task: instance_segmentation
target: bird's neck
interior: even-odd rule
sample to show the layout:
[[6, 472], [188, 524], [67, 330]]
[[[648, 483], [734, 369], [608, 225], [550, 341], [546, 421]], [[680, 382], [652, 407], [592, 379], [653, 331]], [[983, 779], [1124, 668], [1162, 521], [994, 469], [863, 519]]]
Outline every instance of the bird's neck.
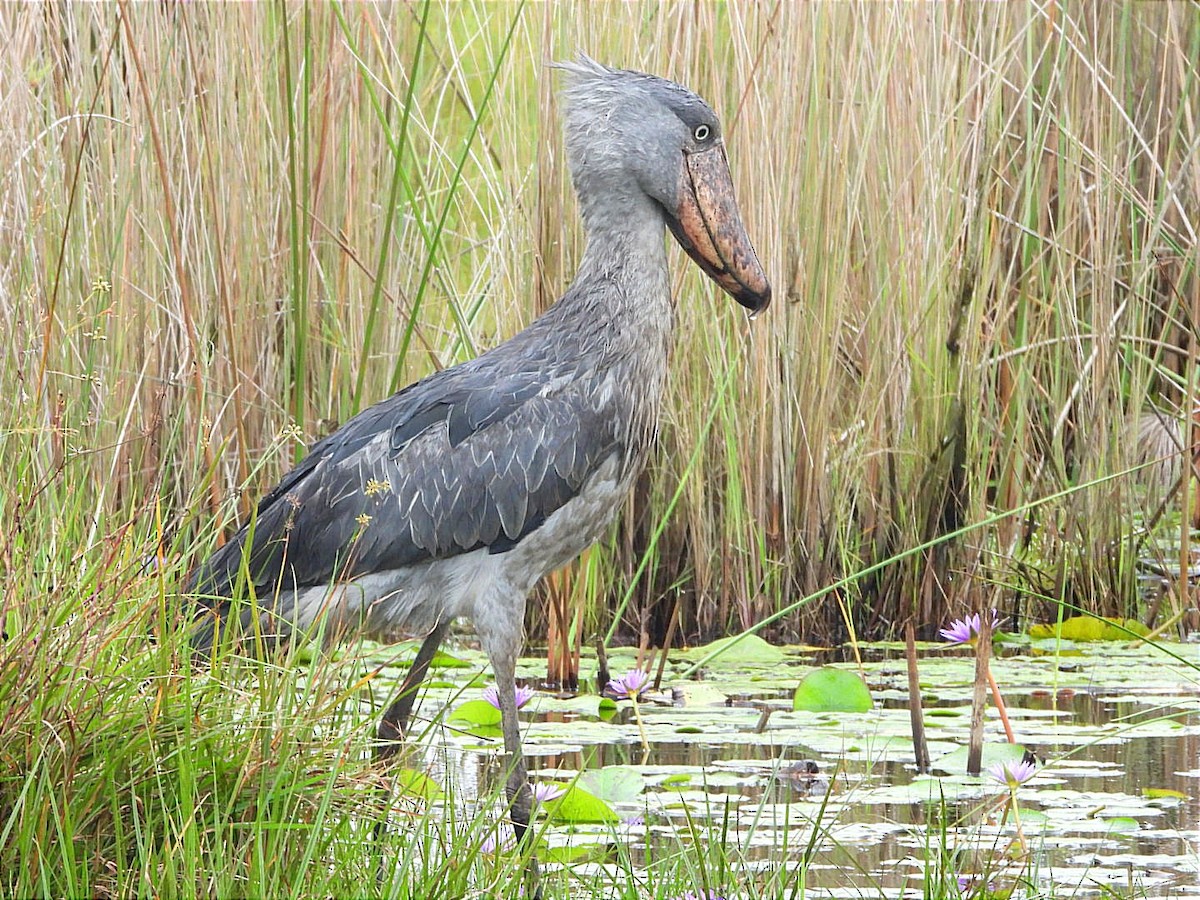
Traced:
[[653, 324], [648, 320], [660, 320], [663, 328], [669, 329], [672, 310], [665, 243], [665, 225], [661, 208], [639, 191], [631, 195], [614, 191], [589, 199], [582, 207], [586, 236], [586, 245], [572, 288], [581, 289], [604, 302], [605, 310], [595, 310], [610, 319], [630, 317], [647, 325]]

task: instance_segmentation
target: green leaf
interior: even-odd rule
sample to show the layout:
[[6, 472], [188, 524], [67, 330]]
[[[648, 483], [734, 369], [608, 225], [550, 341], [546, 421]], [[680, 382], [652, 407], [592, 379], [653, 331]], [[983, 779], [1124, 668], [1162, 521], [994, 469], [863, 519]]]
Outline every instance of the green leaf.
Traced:
[[1108, 833], [1132, 833], [1140, 830], [1140, 824], [1136, 818], [1124, 816], [1105, 818], [1105, 823], [1108, 827]]
[[545, 807], [551, 819], [556, 822], [577, 824], [588, 823], [615, 823], [619, 821], [619, 817], [607, 803], [578, 786], [571, 786], [561, 798], [547, 803]]
[[1161, 788], [1145, 788], [1142, 792], [1145, 797], [1149, 799], [1178, 799], [1185, 800], [1189, 798], [1188, 794], [1177, 790]]
[[607, 860], [611, 850], [608, 844], [591, 843], [585, 844], [562, 846], [546, 845], [538, 849], [538, 857], [544, 862], [566, 865], [590, 862], [603, 862]]
[[643, 776], [637, 771], [631, 768], [622, 766], [608, 766], [601, 769], [584, 772], [578, 779], [577, 784], [589, 791], [598, 798], [608, 802], [630, 802], [637, 799], [644, 790], [645, 784]]
[[409, 796], [418, 796], [428, 801], [442, 799], [443, 793], [437, 783], [422, 772], [412, 769], [400, 769], [393, 774], [394, 781], [401, 794]]
[[872, 709], [873, 703], [869, 690], [859, 675], [851, 671], [829, 667], [823, 667], [809, 673], [796, 689], [793, 700], [793, 709], [808, 711], [835, 711], [861, 713]]
[[1089, 616], [1074, 616], [1065, 619], [1060, 623], [1032, 625], [1029, 629], [1030, 638], [1037, 639], [1057, 638], [1081, 642], [1110, 641], [1121, 641], [1128, 640], [1133, 636], [1145, 636], [1149, 629], [1136, 619], [1105, 618]]
[[755, 634], [740, 636], [734, 636], [715, 641], [708, 645], [691, 649], [683, 654], [685, 658], [698, 660], [712, 654], [720, 653], [719, 660], [724, 663], [774, 664], [783, 661], [785, 657], [784, 651]]
[[484, 700], [480, 699], [473, 699], [464, 702], [455, 708], [450, 715], [449, 722], [464, 722], [470, 725], [487, 726], [498, 726], [502, 720], [501, 711]]
[[[982, 749], [981, 770], [984, 774], [989, 767], [1002, 763], [1013, 763], [1021, 761], [1025, 753], [1025, 748], [1018, 744], [1002, 743], [1004, 744], [985, 744]], [[933, 761], [931, 768], [953, 774], [961, 774], [966, 772], [969, 747], [961, 746]]]

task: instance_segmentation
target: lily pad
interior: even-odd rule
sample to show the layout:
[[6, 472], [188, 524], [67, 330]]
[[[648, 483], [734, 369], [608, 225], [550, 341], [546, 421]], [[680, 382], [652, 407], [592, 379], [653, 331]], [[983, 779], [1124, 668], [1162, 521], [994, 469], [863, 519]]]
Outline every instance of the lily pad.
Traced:
[[608, 844], [594, 843], [560, 846], [546, 846], [539, 848], [538, 855], [543, 861], [563, 865], [579, 864], [590, 862], [602, 862], [608, 857], [611, 849]]
[[1032, 625], [1029, 629], [1029, 636], [1034, 639], [1058, 638], [1082, 642], [1107, 641], [1124, 641], [1133, 636], [1145, 636], [1149, 629], [1136, 619], [1105, 618], [1088, 616], [1074, 616], [1065, 619], [1060, 623]]
[[861, 713], [870, 711], [873, 705], [869, 689], [856, 672], [830, 667], [824, 667], [809, 673], [796, 689], [793, 699], [793, 709], [815, 712], [830, 711]]
[[723, 663], [775, 664], [782, 661], [785, 657], [784, 651], [755, 634], [749, 634], [721, 639], [704, 646], [691, 649], [683, 654], [688, 659], [696, 660], [713, 655], [715, 663], [718, 659]]
[[[990, 767], [999, 764], [1021, 762], [1026, 749], [1018, 744], [1004, 744], [985, 744], [982, 749], [981, 769], [985, 772]], [[932, 764], [933, 769], [953, 774], [961, 774], [966, 771], [969, 748], [964, 745], [934, 760]]]
[[416, 796], [428, 801], [441, 799], [444, 795], [437, 782], [418, 770], [405, 768], [395, 772], [393, 776], [396, 785], [401, 794], [408, 796]]
[[637, 799], [644, 789], [645, 781], [642, 775], [634, 769], [623, 766], [609, 766], [585, 772], [578, 778], [578, 785], [589, 791], [598, 798], [608, 802], [630, 802]]
[[1148, 799], [1177, 799], [1184, 800], [1188, 799], [1188, 794], [1177, 790], [1160, 788], [1144, 788], [1143, 795]]
[[586, 790], [576, 785], [570, 787], [563, 796], [546, 804], [546, 808], [551, 819], [556, 822], [573, 824], [594, 823], [605, 824], [618, 822], [619, 818], [615, 811], [606, 803]]
[[487, 726], [496, 726], [501, 724], [502, 718], [501, 711], [491, 704], [482, 699], [473, 699], [464, 702], [455, 708], [449, 716], [449, 722], [464, 722], [470, 725]]

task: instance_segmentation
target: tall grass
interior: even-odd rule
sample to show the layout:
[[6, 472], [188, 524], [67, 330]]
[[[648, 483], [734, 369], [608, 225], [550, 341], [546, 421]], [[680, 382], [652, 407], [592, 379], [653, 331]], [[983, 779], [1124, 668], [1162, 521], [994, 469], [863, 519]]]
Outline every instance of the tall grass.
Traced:
[[[602, 634], [620, 597], [631, 596], [615, 633], [637, 641], [660, 640], [674, 615], [686, 641], [742, 628], [825, 586], [946, 534], [957, 537], [790, 613], [774, 626], [776, 638], [888, 635], [910, 615], [926, 629], [964, 605], [1000, 604], [1021, 615], [1052, 615], [1059, 600], [1099, 613], [1138, 613], [1133, 564], [1138, 554], [1189, 560], [1189, 525], [1199, 506], [1187, 476], [1145, 492], [1134, 469], [1147, 453], [1135, 436], [1153, 409], [1156, 440], [1181, 474], [1191, 471], [1200, 308], [1195, 234], [1200, 216], [1200, 14], [1194, 4], [1047, 3], [1014, 5], [740, 4], [41, 5], [0, 7], [0, 323], [11, 347], [0, 363], [0, 570], [0, 689], [4, 722], [5, 811], [36, 800], [31, 827], [2, 835], [8, 874], [23, 860], [55, 860], [45, 893], [143, 892], [170, 878], [220, 894], [278, 872], [272, 850], [318, 857], [354, 838], [346, 791], [259, 815], [275, 792], [290, 803], [348, 747], [300, 714], [297, 734], [247, 748], [240, 731], [223, 734], [179, 686], [176, 583], [315, 438], [404, 383], [472, 356], [524, 326], [565, 288], [582, 247], [561, 148], [553, 61], [581, 48], [603, 61], [671, 76], [703, 93], [722, 114], [745, 223], [776, 287], [777, 304], [752, 324], [677, 252], [678, 346], [658, 453], [609, 542], [555, 589], [589, 603], [582, 635]], [[133, 861], [38, 844], [59, 834], [104, 834], [112, 854], [134, 844], [140, 875], [102, 876]], [[146, 757], [194, 760], [171, 769], [105, 768], [105, 749], [131, 734]], [[170, 851], [198, 847], [237, 860], [228, 880], [173, 868]], [[306, 822], [312, 843], [271, 844], [277, 822]], [[228, 798], [218, 821], [193, 823], [194, 807], [214, 792]], [[290, 692], [276, 687], [251, 717], [293, 709]], [[334, 895], [367, 870], [361, 867], [307, 887]], [[281, 760], [286, 786], [266, 782], [265, 755]], [[40, 892], [23, 874], [9, 892]]]
[[[623, 593], [669, 501], [687, 477], [623, 627], [661, 636], [667, 605], [680, 602], [682, 634], [695, 638], [749, 625], [791, 598], [998, 508], [1014, 516], [905, 572], [900, 566], [843, 598], [861, 634], [884, 634], [917, 602], [923, 625], [1012, 584], [1072, 598], [1100, 612], [1131, 612], [1130, 480], [1080, 491], [1035, 517], [1020, 514], [1027, 501], [1135, 464], [1138, 446], [1129, 423], [1151, 406], [1178, 421], [1190, 395], [1197, 161], [1196, 10], [1189, 5], [933, 7], [781, 4], [769, 7], [524, 7], [511, 5], [191, 9], [16, 8], [3, 11], [5, 128], [1, 315], [15, 347], [2, 372], [9, 397], [3, 455], [32, 480], [11, 482], [5, 506], [24, 528], [44, 529], [53, 494], [34, 490], [59, 464], [94, 544], [124, 520], [146, 527], [150, 507], [189, 560], [319, 435], [401, 384], [470, 356], [519, 329], [564, 288], [579, 250], [579, 231], [560, 155], [554, 73], [543, 64], [583, 46], [605, 60], [665, 73], [696, 87], [723, 112], [746, 221], [781, 299], [761, 322], [746, 321], [680, 257], [679, 347], [659, 455], [623, 520], [597, 599]], [[845, 616], [823, 603], [785, 622], [781, 635], [838, 634]], [[712, 386], [732, 370], [731, 390], [715, 397]]]

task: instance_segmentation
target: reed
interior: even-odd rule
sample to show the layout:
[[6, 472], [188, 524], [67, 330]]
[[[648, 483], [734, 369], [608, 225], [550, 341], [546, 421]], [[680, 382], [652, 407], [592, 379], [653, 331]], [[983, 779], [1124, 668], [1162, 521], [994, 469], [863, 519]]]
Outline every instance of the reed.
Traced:
[[[90, 512], [92, 541], [151, 506], [190, 561], [316, 438], [400, 384], [470, 356], [521, 327], [565, 286], [580, 238], [560, 154], [552, 60], [582, 45], [601, 58], [666, 73], [698, 88], [723, 112], [748, 225], [780, 291], [770, 315], [750, 326], [681, 261], [679, 350], [659, 456], [628, 511], [593, 602], [593, 628], [608, 628], [604, 608], [643, 567], [626, 633], [660, 639], [667, 615], [656, 607], [680, 597], [682, 634], [694, 639], [748, 626], [793, 597], [999, 508], [1015, 511], [999, 528], [863, 584], [846, 599], [861, 635], [884, 634], [912, 608], [926, 627], [961, 606], [993, 601], [997, 581], [1070, 597], [1100, 612], [1133, 612], [1128, 547], [1137, 479], [1080, 491], [1034, 519], [1019, 512], [1029, 500], [1136, 464], [1140, 447], [1129, 425], [1153, 405], [1178, 422], [1190, 392], [1196, 182], [1196, 15], [1185, 4], [1018, 7], [791, 6], [537, 7], [491, 5], [152, 9], [5, 9], [4, 156], [15, 161], [4, 180], [1, 314], [15, 349], [1, 372], [11, 403], [2, 451], [10, 467], [45, 476], [56, 466]], [[781, 625], [780, 636], [841, 633], [843, 616], [825, 604]], [[639, 565], [667, 505], [687, 479], [647, 567]], [[31, 498], [34, 483], [12, 483], [4, 499], [10, 516]], [[730, 391], [715, 396], [713, 383], [732, 370]], [[30, 508], [25, 528], [46, 521]]]

